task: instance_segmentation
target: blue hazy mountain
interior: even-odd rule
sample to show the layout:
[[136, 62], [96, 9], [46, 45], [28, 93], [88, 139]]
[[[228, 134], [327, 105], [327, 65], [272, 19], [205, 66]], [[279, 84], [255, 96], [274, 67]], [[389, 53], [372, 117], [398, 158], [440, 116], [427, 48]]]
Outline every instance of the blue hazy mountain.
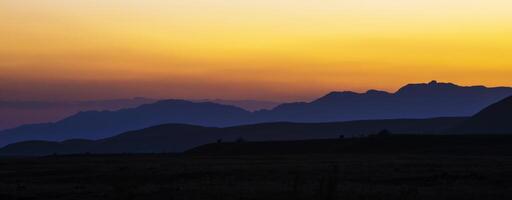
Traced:
[[311, 122], [340, 121], [354, 120], [377, 119], [416, 118], [450, 117], [459, 116], [472, 116], [487, 106], [512, 95], [512, 88], [504, 87], [489, 88], [482, 86], [463, 87], [450, 83], [441, 83], [434, 81], [424, 84], [410, 84], [403, 87], [394, 93], [390, 93], [382, 91], [370, 90], [366, 93], [344, 92], [332, 92], [314, 101], [307, 103], [293, 103], [283, 104], [272, 110], [261, 111], [256, 113], [261, 120], [280, 121]]
[[206, 126], [228, 126], [249, 123], [250, 119], [251, 113], [238, 107], [223, 105], [212, 103], [197, 103], [181, 100], [166, 100], [150, 104], [146, 104], [135, 108], [123, 109], [115, 111], [93, 111], [81, 112], [55, 123], [50, 123], [26, 125], [0, 132], [0, 146], [19, 141], [30, 140], [40, 140], [59, 141], [73, 138], [88, 139], [97, 139], [109, 137], [115, 134], [131, 130], [135, 130], [160, 124], [171, 123], [177, 123], [192, 124]]
[[0, 155], [44, 155], [55, 154], [102, 153], [146, 153], [179, 152], [201, 145], [216, 142], [233, 142], [242, 138], [246, 141], [272, 141], [339, 138], [342, 134], [345, 137], [361, 136], [376, 133], [384, 129], [388, 130], [394, 133], [440, 133], [463, 122], [467, 118], [436, 118], [432, 119], [413, 119], [377, 120], [324, 123], [301, 123], [279, 122], [237, 126], [221, 128], [179, 124], [166, 124], [135, 131], [130, 131], [108, 138], [97, 140], [82, 140], [74, 139], [61, 142], [43, 141], [30, 141], [15, 143], [0, 149]]
[[[33, 101], [11, 100], [0, 100], [0, 131], [17, 127], [21, 125], [28, 124], [55, 122], [63, 119], [81, 111], [100, 110], [108, 110], [112, 111], [127, 108], [131, 108], [145, 104], [155, 103], [160, 100], [155, 99], [140, 97], [128, 99], [87, 100], [85, 101], [67, 101], [63, 100], [59, 101]], [[280, 104], [278, 102], [254, 100], [237, 100], [211, 99], [203, 99], [201, 100], [189, 100], [193, 102], [210, 102], [219, 104], [236, 106], [250, 111], [254, 111], [264, 109], [271, 109]]]
[[[70, 116], [80, 111], [91, 110], [117, 110], [125, 108], [129, 108], [156, 102], [158, 100], [139, 97], [128, 99], [87, 100], [79, 101], [68, 101], [64, 100], [58, 101], [40, 101], [4, 100], [0, 100], [0, 130], [3, 130], [17, 127], [21, 125], [28, 124], [55, 122]], [[6, 98], [4, 95], [0, 98]]]
[[204, 126], [223, 127], [246, 124], [283, 121], [294, 122], [322, 122], [379, 119], [429, 118], [440, 117], [471, 116], [487, 106], [511, 95], [512, 89], [507, 87], [489, 88], [481, 86], [464, 87], [449, 83], [440, 83], [433, 81], [425, 84], [410, 84], [403, 87], [394, 93], [372, 90], [365, 93], [345, 92], [332, 92], [312, 102], [282, 104], [273, 109], [250, 112], [237, 107], [211, 103], [202, 103], [179, 100], [166, 100], [133, 108], [114, 111], [93, 111], [81, 112], [65, 119], [54, 123], [25, 125], [20, 127], [0, 132], [0, 146], [15, 142], [29, 140], [41, 140], [60, 141], [73, 138], [88, 139], [97, 139], [109, 137], [119, 133], [131, 130], [135, 130], [166, 123], [179, 123]]

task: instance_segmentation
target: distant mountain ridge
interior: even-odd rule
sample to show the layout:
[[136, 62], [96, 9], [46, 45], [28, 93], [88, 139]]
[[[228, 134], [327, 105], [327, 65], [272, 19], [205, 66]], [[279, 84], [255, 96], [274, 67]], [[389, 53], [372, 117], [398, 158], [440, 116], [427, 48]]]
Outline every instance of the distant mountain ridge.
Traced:
[[[160, 100], [155, 99], [140, 97], [128, 99], [85, 100], [79, 101], [34, 101], [12, 100], [0, 100], [0, 131], [17, 127], [21, 125], [28, 124], [54, 122], [58, 121], [82, 111], [102, 111], [107, 110], [111, 111], [128, 108], [136, 107], [145, 104], [155, 103]], [[264, 109], [271, 109], [280, 104], [278, 102], [254, 100], [241, 100], [206, 99], [202, 100], [189, 100], [193, 102], [209, 102], [227, 105], [233, 105], [250, 111], [254, 111]]]
[[85, 110], [117, 110], [125, 108], [135, 107], [144, 104], [154, 103], [159, 100], [138, 97], [137, 98], [125, 99], [92, 100], [76, 101], [40, 101], [0, 100], [0, 131], [3, 130], [17, 127], [24, 124], [44, 123], [49, 122], [55, 122], [77, 113], [77, 112]]
[[346, 137], [360, 136], [377, 133], [384, 128], [395, 133], [439, 133], [464, 121], [466, 118], [435, 118], [433, 119], [375, 120], [327, 123], [299, 123], [281, 122], [236, 126], [223, 128], [178, 124], [166, 124], [135, 131], [130, 131], [108, 138], [97, 140], [80, 140], [74, 139], [61, 142], [41, 141], [29, 141], [12, 144], [0, 149], [0, 155], [46, 155], [55, 154], [100, 153], [104, 154], [113, 153], [148, 153], [181, 152], [200, 145], [216, 142], [232, 142], [241, 139], [249, 141], [271, 141], [338, 138], [342, 135]]
[[131, 130], [135, 130], [160, 124], [175, 123], [192, 124], [206, 126], [229, 126], [250, 123], [250, 112], [237, 107], [210, 103], [197, 103], [181, 100], [165, 100], [154, 103], [142, 105], [135, 108], [123, 109], [115, 111], [91, 111], [81, 112], [55, 123], [49, 123], [25, 125], [14, 129], [7, 130], [0, 132], [0, 146], [15, 142], [27, 140], [40, 140], [59, 141], [73, 138], [86, 139], [98, 139], [112, 136], [119, 133]]
[[471, 116], [487, 106], [512, 95], [512, 88], [508, 87], [503, 87], [489, 88], [482, 86], [474, 86], [466, 87], [460, 86], [450, 83], [442, 83], [435, 81], [422, 84], [409, 84], [401, 88], [396, 93], [390, 93], [382, 91], [370, 90], [366, 93], [344, 92], [332, 92], [314, 101], [309, 102], [282, 104], [274, 109], [269, 111], [258, 112], [262, 120], [263, 119], [279, 121], [285, 120], [303, 122], [339, 121], [373, 119], [416, 118], [449, 117], [462, 116]]
[[393, 119], [471, 116], [487, 106], [504, 98], [512, 95], [512, 88], [505, 87], [489, 88], [482, 86], [463, 87], [450, 83], [441, 83], [433, 81], [425, 84], [410, 84], [403, 87], [395, 93], [372, 90], [365, 93], [345, 92], [332, 92], [314, 101], [282, 104], [273, 109], [250, 112], [234, 106], [229, 106], [213, 103], [197, 103], [181, 100], [166, 100], [129, 109], [124, 109], [116, 111], [90, 112], [82, 112], [55, 123], [27, 125], [0, 132], [0, 146], [20, 141], [31, 140], [41, 140], [60, 141], [73, 138], [88, 139], [97, 139], [109, 137], [122, 132], [140, 129], [161, 124], [176, 123], [216, 127], [224, 127], [255, 123], [284, 121], [293, 122], [323, 122], [346, 121], [376, 119]]

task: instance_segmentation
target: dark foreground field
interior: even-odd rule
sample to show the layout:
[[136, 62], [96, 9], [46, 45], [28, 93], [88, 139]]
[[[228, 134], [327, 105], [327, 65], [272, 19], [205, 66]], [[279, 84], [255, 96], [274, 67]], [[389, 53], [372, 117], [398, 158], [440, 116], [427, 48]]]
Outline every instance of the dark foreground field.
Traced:
[[160, 154], [162, 155], [123, 155], [101, 156], [88, 155], [74, 156], [55, 156], [36, 158], [0, 158], [0, 200], [17, 199], [168, 199], [223, 199], [387, 199], [465, 199], [512, 199], [512, 157], [507, 156], [421, 155], [385, 155], [363, 154], [266, 156], [204, 157]]

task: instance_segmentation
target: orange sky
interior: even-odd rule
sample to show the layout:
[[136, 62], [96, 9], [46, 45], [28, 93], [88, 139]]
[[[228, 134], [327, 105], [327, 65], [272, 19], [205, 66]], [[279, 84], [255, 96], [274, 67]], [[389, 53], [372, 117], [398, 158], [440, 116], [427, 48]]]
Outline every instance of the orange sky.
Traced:
[[157, 98], [211, 98], [289, 100], [310, 99], [332, 90], [351, 90], [362, 91], [372, 88], [392, 91], [409, 82], [426, 82], [434, 79], [466, 85], [481, 84], [492, 86], [512, 86], [512, 2], [508, 0], [334, 0], [321, 1], [301, 0], [197, 0], [177, 1], [155, 0], [74, 0], [1, 0], [0, 5], [0, 99], [98, 99], [141, 96]]

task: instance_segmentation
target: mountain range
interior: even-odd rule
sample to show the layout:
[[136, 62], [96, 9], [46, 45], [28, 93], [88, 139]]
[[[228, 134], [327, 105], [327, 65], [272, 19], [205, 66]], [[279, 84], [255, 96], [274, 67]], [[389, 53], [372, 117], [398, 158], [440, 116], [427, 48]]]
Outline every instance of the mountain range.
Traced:
[[[55, 122], [63, 119], [81, 111], [86, 111], [95, 110], [102, 111], [107, 110], [112, 111], [127, 108], [136, 107], [145, 104], [151, 104], [160, 100], [150, 98], [136, 97], [137, 98], [125, 99], [91, 100], [83, 101], [40, 101], [0, 100], [0, 130], [10, 129], [21, 125], [38, 123]], [[272, 109], [281, 103], [276, 102], [255, 100], [242, 100], [204, 99], [202, 100], [189, 100], [193, 102], [209, 102], [240, 107], [249, 111], [254, 111], [264, 109]]]
[[116, 110], [133, 107], [156, 102], [159, 100], [138, 97], [137, 98], [125, 99], [94, 100], [80, 101], [32, 101], [10, 100], [0, 100], [0, 130], [3, 130], [17, 127], [24, 124], [28, 124], [52, 122], [58, 121], [84, 110]]
[[57, 141], [75, 138], [86, 139], [98, 139], [112, 136], [116, 134], [131, 130], [135, 130], [166, 123], [178, 123], [199, 125], [206, 126], [229, 126], [249, 123], [250, 112], [237, 107], [217, 104], [213, 103], [197, 103], [181, 100], [166, 100], [150, 104], [146, 104], [135, 108], [123, 109], [115, 111], [91, 111], [81, 112], [58, 122], [40, 124], [24, 125], [14, 129], [7, 130], [0, 132], [0, 146], [15, 142], [27, 140], [42, 140]]
[[93, 153], [102, 154], [125, 153], [148, 153], [181, 152], [200, 145], [217, 142], [252, 141], [270, 141], [297, 140], [338, 138], [362, 137], [368, 134], [374, 134], [384, 129], [396, 133], [412, 133], [416, 134], [429, 133], [439, 133], [463, 122], [467, 118], [435, 118], [431, 119], [375, 120], [344, 122], [322, 123], [299, 123], [281, 122], [246, 125], [222, 128], [200, 126], [180, 124], [166, 124], [135, 131], [130, 131], [108, 138], [97, 140], [91, 140], [73, 139], [60, 142], [44, 141], [29, 141], [10, 144], [0, 150], [0, 155], [39, 155]]
[[396, 93], [390, 93], [382, 91], [370, 90], [365, 93], [345, 92], [332, 92], [314, 101], [307, 103], [293, 103], [283, 104], [272, 110], [258, 112], [260, 118], [266, 120], [279, 121], [316, 122], [376, 119], [417, 118], [449, 117], [462, 116], [471, 116], [478, 112], [489, 105], [512, 95], [512, 88], [508, 87], [499, 87], [491, 88], [480, 86], [463, 87], [450, 83], [442, 83], [433, 81], [429, 83], [417, 84], [409, 84], [401, 88]]
[[362, 120], [375, 119], [409, 119], [445, 117], [472, 116], [487, 106], [512, 95], [512, 88], [506, 87], [489, 88], [482, 86], [463, 87], [450, 83], [441, 83], [434, 81], [429, 83], [417, 84], [408, 84], [394, 93], [372, 90], [365, 93], [345, 92], [332, 92], [314, 101], [282, 104], [272, 109], [252, 112], [236, 107], [207, 102], [193, 102], [181, 100], [166, 100], [131, 108], [114, 111], [93, 111], [81, 112], [60, 121], [53, 123], [34, 124], [21, 126], [17, 128], [6, 130], [0, 132], [0, 146], [20, 141], [35, 140], [61, 141], [75, 138], [95, 140], [110, 137], [123, 132], [169, 123], [176, 123], [212, 127], [224, 127], [267, 122], [277, 122], [281, 121], [306, 123]]

